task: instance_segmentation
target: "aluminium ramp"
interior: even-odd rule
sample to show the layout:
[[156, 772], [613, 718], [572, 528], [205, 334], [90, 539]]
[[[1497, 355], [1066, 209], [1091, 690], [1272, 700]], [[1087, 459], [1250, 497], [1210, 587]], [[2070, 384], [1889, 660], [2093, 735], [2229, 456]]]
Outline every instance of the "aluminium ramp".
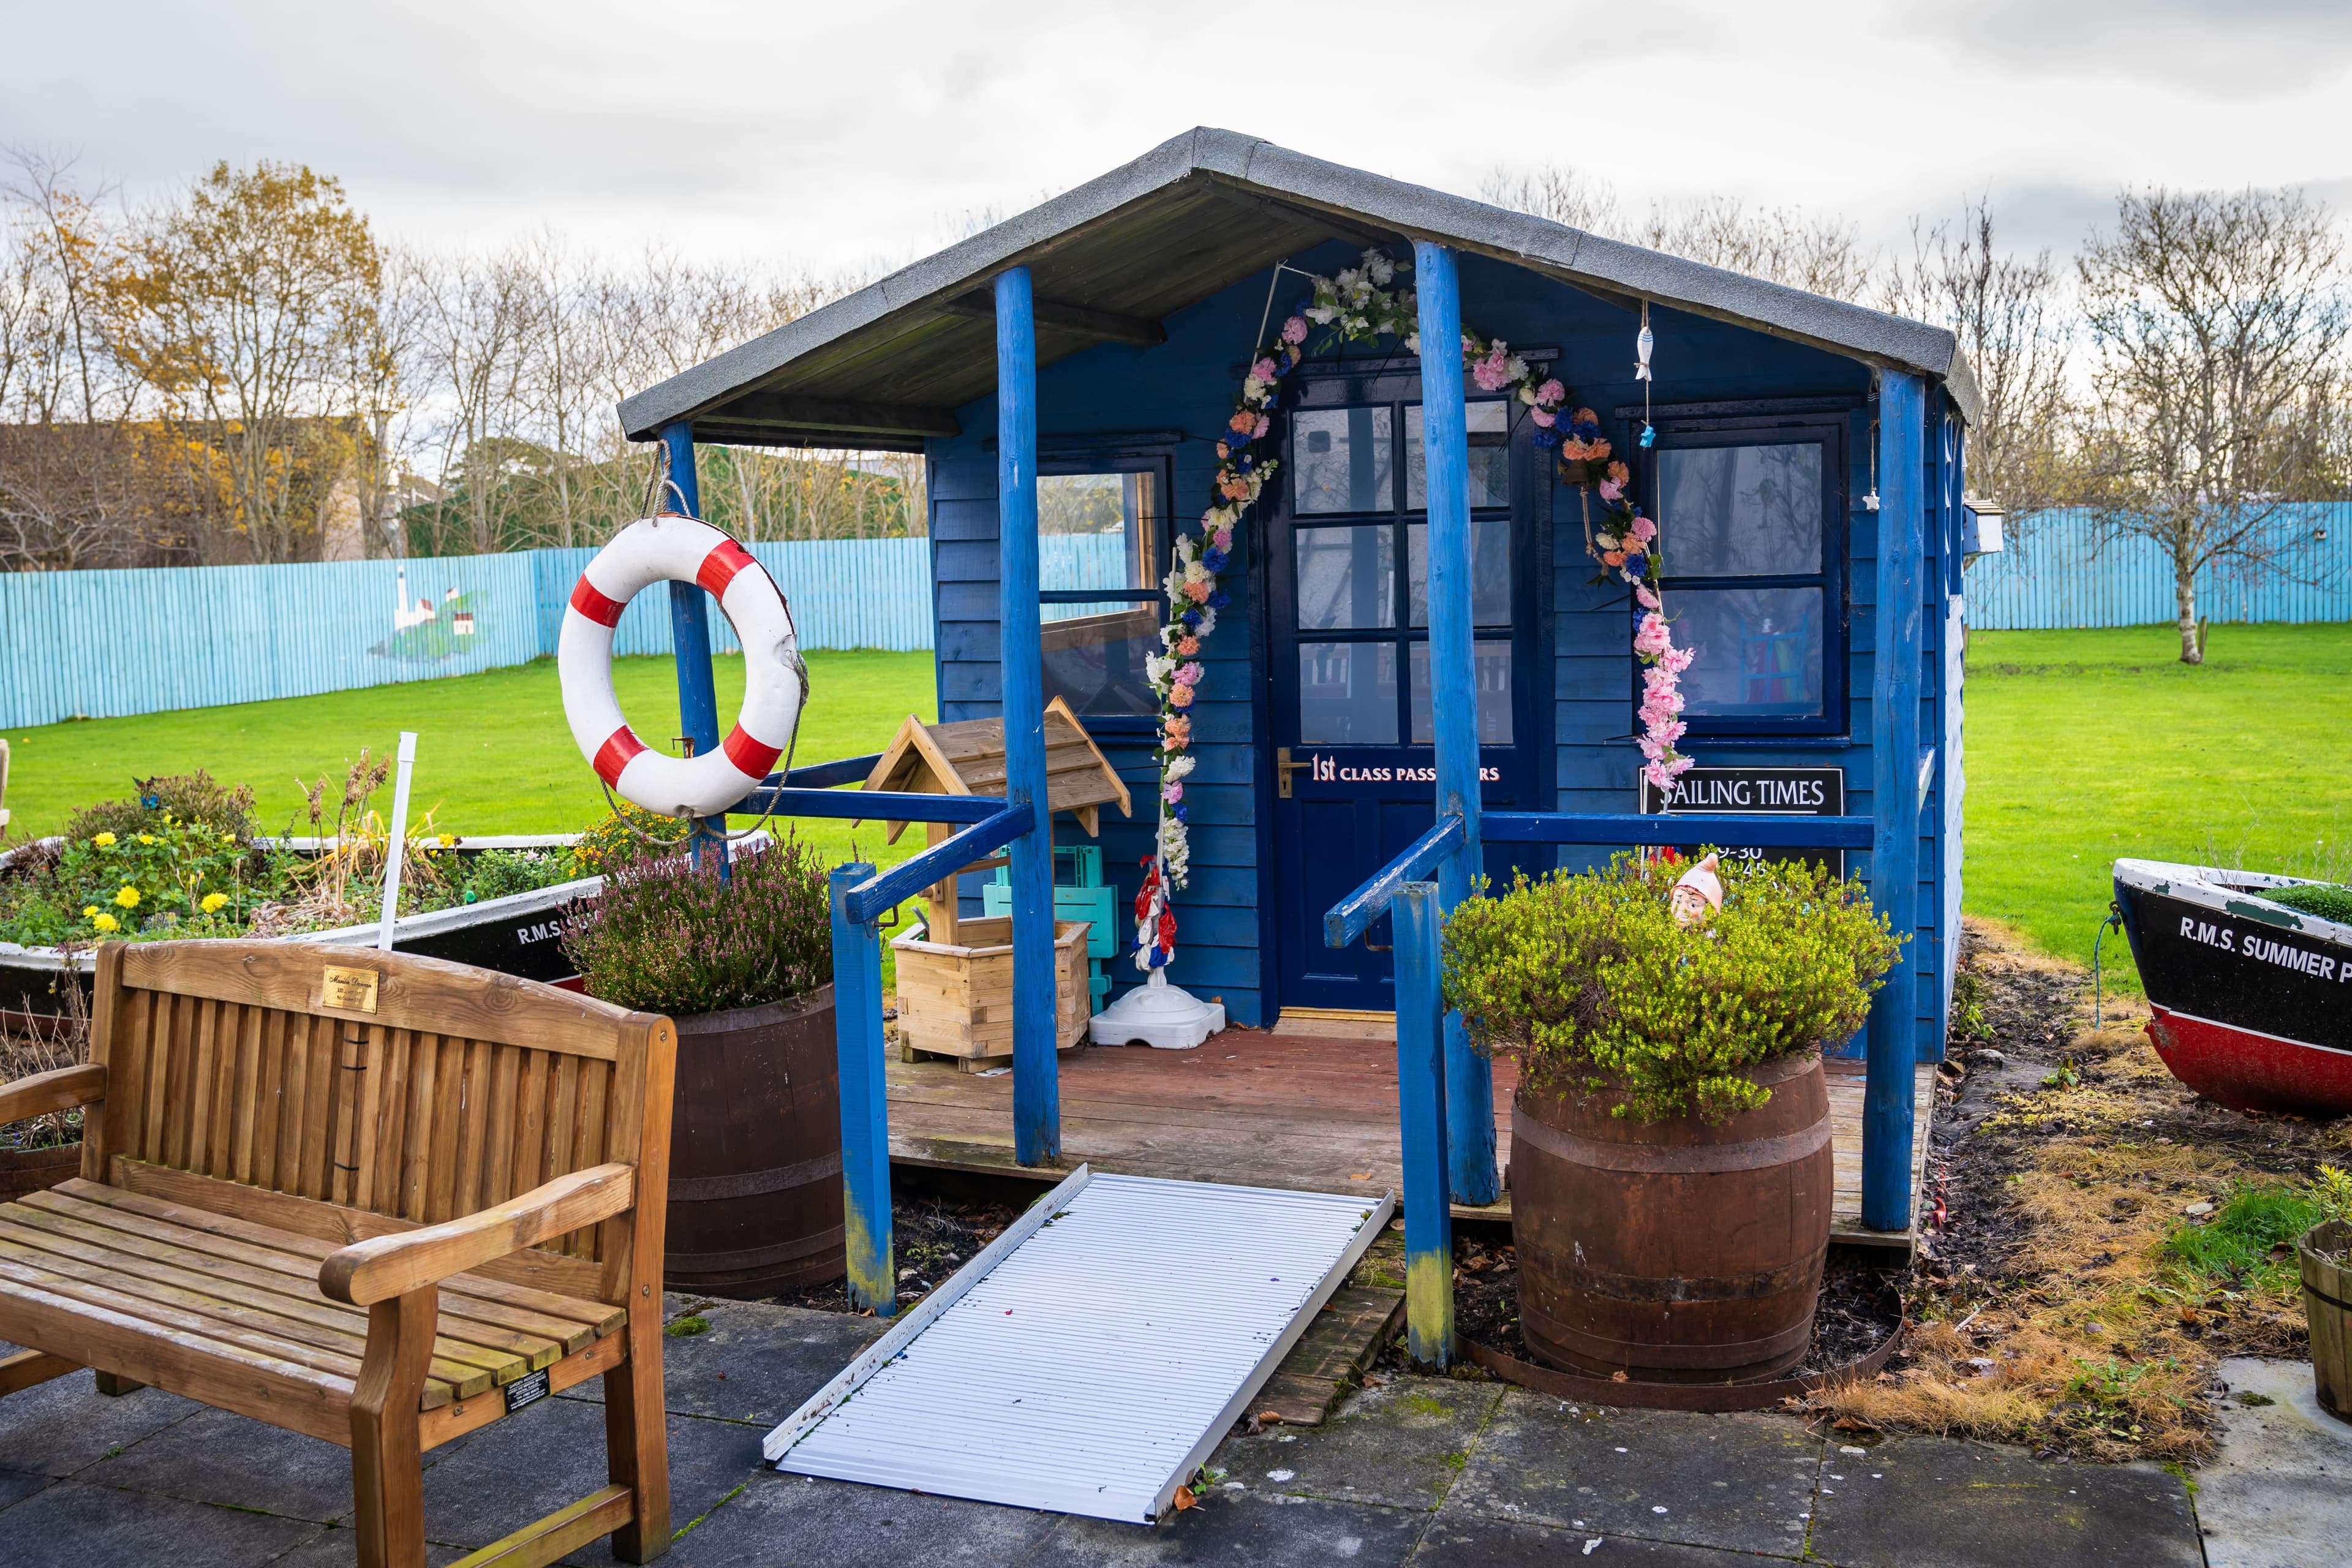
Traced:
[[1314, 1194], [1115, 1175], [1093, 1175], [1082, 1166], [766, 1437], [762, 1452], [783, 1471], [1133, 1522], [1155, 1522], [1349, 1273], [1394, 1210], [1394, 1196]]

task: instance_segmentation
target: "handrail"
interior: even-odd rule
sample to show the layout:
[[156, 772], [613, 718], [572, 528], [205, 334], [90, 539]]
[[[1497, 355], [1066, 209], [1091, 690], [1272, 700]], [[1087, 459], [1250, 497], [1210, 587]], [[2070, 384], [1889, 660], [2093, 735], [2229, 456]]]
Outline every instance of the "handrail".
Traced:
[[843, 784], [862, 783], [880, 761], [883, 753], [877, 752], [857, 757], [841, 759], [793, 768], [787, 773], [771, 773], [763, 782], [762, 787], [772, 788], [782, 787], [825, 788]]
[[[1034, 809], [1027, 803], [1007, 805], [999, 801], [984, 800], [993, 814], [902, 863], [845, 890], [844, 909], [852, 923], [866, 924], [908, 898], [949, 878], [971, 862], [985, 857], [1031, 830]], [[902, 798], [971, 801], [983, 797], [918, 796]], [[846, 798], [874, 800], [871, 795]]]
[[1465, 826], [1459, 816], [1447, 815], [1440, 819], [1418, 839], [1325, 914], [1327, 947], [1343, 949], [1385, 912], [1397, 891], [1403, 884], [1425, 878], [1444, 858], [1459, 849], [1465, 841]]
[[1714, 813], [1670, 814], [1591, 814], [1492, 812], [1482, 814], [1482, 836], [1488, 844], [1499, 842], [1630, 847], [1674, 843], [1706, 843], [1776, 847], [1870, 849], [1873, 846], [1875, 818], [1867, 816], [1756, 816]]
[[1005, 809], [1007, 803], [1001, 797], [922, 793], [788, 787], [765, 787], [754, 791], [730, 811], [735, 815], [822, 817], [891, 821], [981, 822]]

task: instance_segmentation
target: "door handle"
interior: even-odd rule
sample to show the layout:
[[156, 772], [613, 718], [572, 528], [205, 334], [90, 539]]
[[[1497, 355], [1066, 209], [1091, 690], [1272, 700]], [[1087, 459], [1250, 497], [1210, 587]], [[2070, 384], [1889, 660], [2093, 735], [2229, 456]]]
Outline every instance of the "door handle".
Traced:
[[1276, 762], [1278, 776], [1278, 797], [1283, 798], [1293, 798], [1292, 773], [1296, 771], [1313, 768], [1313, 758], [1304, 762], [1293, 762], [1290, 747], [1277, 747]]

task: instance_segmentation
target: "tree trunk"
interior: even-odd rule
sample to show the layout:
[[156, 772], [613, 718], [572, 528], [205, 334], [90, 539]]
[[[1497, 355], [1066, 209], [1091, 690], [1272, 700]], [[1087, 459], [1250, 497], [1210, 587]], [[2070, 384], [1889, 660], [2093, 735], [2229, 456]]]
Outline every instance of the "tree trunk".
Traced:
[[2181, 640], [2180, 662], [2194, 666], [2202, 663], [2201, 641], [2198, 634], [2196, 599], [2192, 564], [2183, 556], [2176, 554], [2176, 599], [2179, 615], [2179, 628]]

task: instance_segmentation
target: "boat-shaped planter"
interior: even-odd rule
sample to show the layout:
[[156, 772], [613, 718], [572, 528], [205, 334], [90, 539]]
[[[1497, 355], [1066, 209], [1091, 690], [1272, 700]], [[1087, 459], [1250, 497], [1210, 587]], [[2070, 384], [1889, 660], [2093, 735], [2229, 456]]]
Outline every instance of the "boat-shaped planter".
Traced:
[[[565, 984], [576, 976], [557, 939], [564, 918], [579, 902], [601, 893], [603, 878], [590, 877], [487, 900], [400, 917], [394, 921], [394, 950], [440, 958], [530, 979]], [[59, 950], [0, 942], [0, 1024], [37, 1028], [68, 1010], [59, 983], [70, 970], [88, 996], [96, 954], [85, 948], [70, 958]], [[469, 837], [454, 851], [460, 855], [486, 850], [568, 847], [577, 842], [577, 835]], [[341, 928], [293, 933], [275, 941], [375, 946], [381, 924], [372, 921]], [[299, 837], [286, 842], [298, 852], [318, 852], [320, 841]], [[0, 857], [0, 869], [12, 857], [22, 849]]]
[[2153, 1012], [2147, 1033], [2171, 1072], [2199, 1093], [2239, 1110], [2329, 1117], [2352, 1113], [2352, 927], [2292, 909], [2265, 897], [2266, 892], [2305, 883], [2307, 879], [2124, 858], [2114, 865], [2115, 899]]

